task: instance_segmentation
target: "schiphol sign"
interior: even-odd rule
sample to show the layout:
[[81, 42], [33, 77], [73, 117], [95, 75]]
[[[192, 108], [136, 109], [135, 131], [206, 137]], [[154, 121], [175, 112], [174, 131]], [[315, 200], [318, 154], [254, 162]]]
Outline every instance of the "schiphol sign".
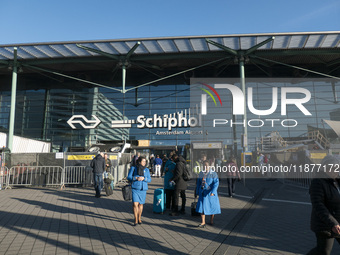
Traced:
[[192, 116], [188, 114], [186, 109], [183, 114], [183, 111], [172, 114], [159, 116], [160, 115], [154, 114], [155, 115], [151, 118], [147, 118], [143, 115], [139, 115], [137, 118], [136, 122], [138, 123], [137, 128], [167, 128], [170, 132], [173, 128], [177, 128], [177, 127], [181, 128], [194, 127], [201, 126], [201, 115], [198, 115], [198, 117]]
[[[207, 94], [201, 94], [200, 108], [201, 113], [191, 114], [190, 109], [171, 114], [158, 115], [154, 113], [153, 117], [147, 117], [144, 115], [139, 115], [136, 120], [111, 120], [111, 128], [131, 128], [133, 124], [137, 124], [137, 128], [141, 129], [146, 128], [152, 129], [157, 128], [166, 128], [168, 132], [159, 132], [156, 134], [178, 134], [170, 131], [174, 128], [202, 127], [202, 116], [207, 115]], [[246, 105], [249, 111], [255, 115], [262, 116], [268, 116], [274, 113], [278, 106], [278, 87], [272, 87], [272, 104], [269, 109], [261, 110], [255, 108], [253, 102], [253, 87], [247, 87], [247, 100], [245, 104], [245, 96], [241, 89], [235, 85], [227, 84], [214, 84], [211, 86], [207, 84], [201, 84], [212, 90], [212, 91], [218, 98], [222, 107], [222, 100], [215, 89], [225, 89], [232, 93], [232, 115], [245, 115], [245, 105]], [[280, 87], [281, 101], [281, 116], [287, 115], [287, 105], [295, 105], [304, 115], [308, 116], [312, 115], [303, 105], [311, 100], [311, 95], [310, 91], [304, 88], [296, 87]], [[253, 127], [261, 127], [266, 124], [272, 127], [280, 123], [282, 127], [294, 127], [298, 125], [297, 119], [279, 119], [275, 118], [255, 119], [246, 120], [236, 122], [231, 119], [221, 119], [213, 118], [212, 127], [220, 125], [231, 125], [229, 126], [239, 125]], [[88, 129], [96, 128], [101, 122], [95, 115], [91, 115], [95, 120], [89, 120], [83, 115], [73, 115], [67, 122], [73, 129], [77, 129], [74, 124], [80, 124], [83, 128]], [[297, 93], [305, 95], [303, 98], [292, 98], [292, 94], [297, 94]], [[216, 104], [216, 102], [211, 93], [205, 89], [202, 90], [207, 92]]]
[[[145, 117], [144, 115], [139, 115], [136, 120], [111, 120], [111, 128], [131, 128], [133, 124], [137, 124], [137, 128], [141, 129], [146, 128], [152, 129], [155, 128], [167, 128], [168, 131], [172, 131], [173, 128], [184, 128], [201, 126], [201, 122], [202, 122], [200, 113], [196, 117], [190, 114], [190, 111], [185, 110], [183, 111], [171, 114], [159, 115], [155, 114], [150, 118]], [[101, 122], [97, 116], [92, 115], [93, 120], [89, 120], [83, 115], [73, 115], [67, 122], [71, 127], [72, 129], [76, 129], [75, 124], [79, 124], [85, 129], [93, 129], [97, 127]], [[174, 134], [188, 134], [193, 134], [189, 131], [176, 131], [175, 133], [167, 132], [166, 133], [162, 132], [156, 134], [165, 134], [169, 135]]]

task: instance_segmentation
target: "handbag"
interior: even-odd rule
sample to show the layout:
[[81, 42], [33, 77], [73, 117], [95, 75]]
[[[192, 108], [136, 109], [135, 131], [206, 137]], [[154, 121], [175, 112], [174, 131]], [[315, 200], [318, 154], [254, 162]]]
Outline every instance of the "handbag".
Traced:
[[122, 188], [122, 192], [124, 201], [128, 201], [132, 200], [132, 189], [131, 185], [127, 185], [123, 187]]
[[196, 199], [195, 197], [194, 202], [192, 202], [191, 207], [191, 216], [200, 216], [201, 214], [197, 212], [196, 211], [197, 204]]

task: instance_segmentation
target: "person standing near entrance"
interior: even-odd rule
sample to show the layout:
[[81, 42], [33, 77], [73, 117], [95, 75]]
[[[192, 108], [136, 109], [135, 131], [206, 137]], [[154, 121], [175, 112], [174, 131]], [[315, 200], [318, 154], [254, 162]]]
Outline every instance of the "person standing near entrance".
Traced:
[[151, 154], [149, 161], [149, 165], [150, 169], [149, 169], [151, 174], [154, 174], [154, 163], [155, 159], [154, 154]]
[[170, 159], [165, 155], [167, 154], [164, 154], [162, 160], [161, 172], [161, 176], [163, 176], [165, 171], [165, 166], [166, 162]]
[[155, 167], [155, 175], [156, 177], [160, 177], [161, 175], [161, 170], [162, 162], [163, 164], [161, 157], [160, 159], [159, 155], [157, 155], [154, 161]]
[[105, 164], [105, 170], [107, 173], [111, 173], [111, 169], [112, 165], [111, 161], [108, 157], [107, 153], [104, 154]]
[[232, 157], [227, 161], [226, 168], [227, 166], [227, 180], [229, 197], [233, 197], [235, 194], [235, 184], [237, 180], [241, 180], [240, 173], [238, 167], [236, 163], [236, 159]]
[[307, 255], [329, 255], [331, 252], [333, 247], [334, 239], [340, 244], [340, 185], [339, 174], [337, 170], [340, 164], [340, 156], [328, 155], [322, 160], [320, 171], [318, 178], [313, 179], [311, 183], [309, 192], [312, 205], [311, 220], [311, 229], [315, 234], [317, 241], [316, 247], [309, 251]]
[[220, 205], [218, 196], [217, 191], [219, 185], [219, 181], [218, 176], [216, 172], [211, 170], [211, 167], [208, 161], [203, 162], [204, 167], [201, 171], [197, 180], [196, 190], [195, 194], [198, 194], [199, 196], [197, 204], [196, 211], [197, 212], [201, 213], [201, 224], [198, 225], [199, 228], [204, 228], [206, 224], [205, 219], [205, 215], [210, 215], [210, 224], [213, 225], [214, 215], [221, 213]]
[[96, 193], [95, 197], [96, 196], [98, 198], [102, 195], [100, 194], [103, 187], [103, 173], [105, 169], [105, 163], [104, 154], [105, 153], [101, 152], [91, 161], [91, 165], [90, 165], [93, 169], [93, 176], [94, 186]]
[[165, 164], [165, 168], [164, 173], [165, 171], [164, 178], [164, 188], [166, 196], [166, 209], [173, 209], [175, 201], [174, 195], [174, 191], [175, 187], [174, 182], [170, 182], [174, 175], [174, 171], [175, 169], [176, 163], [172, 161], [171, 157]]
[[141, 156], [137, 159], [136, 166], [131, 167], [129, 171], [127, 179], [132, 182], [131, 186], [132, 190], [133, 214], [134, 212], [134, 226], [137, 226], [137, 224], [142, 224], [141, 216], [143, 211], [143, 206], [145, 203], [146, 197], [146, 193], [148, 189], [148, 185], [151, 181], [151, 178], [149, 170], [146, 166], [146, 157]]
[[[184, 158], [175, 154], [172, 157], [173, 161], [177, 164], [176, 165], [173, 178], [168, 181], [174, 181], [175, 183], [174, 198], [174, 203], [172, 213], [169, 214], [172, 216], [178, 216], [180, 212], [181, 214], [185, 214], [186, 196], [185, 191], [187, 188], [187, 182], [183, 179], [183, 175], [186, 167], [186, 162]], [[181, 196], [182, 202], [181, 210], [179, 211], [178, 209], [179, 205], [179, 195]]]

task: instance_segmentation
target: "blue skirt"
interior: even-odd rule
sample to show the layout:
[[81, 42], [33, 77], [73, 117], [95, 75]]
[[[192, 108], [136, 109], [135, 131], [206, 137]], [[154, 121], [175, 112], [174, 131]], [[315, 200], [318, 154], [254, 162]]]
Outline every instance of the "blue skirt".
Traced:
[[132, 202], [137, 202], [141, 204], [145, 204], [146, 196], [146, 191], [140, 190], [132, 189]]

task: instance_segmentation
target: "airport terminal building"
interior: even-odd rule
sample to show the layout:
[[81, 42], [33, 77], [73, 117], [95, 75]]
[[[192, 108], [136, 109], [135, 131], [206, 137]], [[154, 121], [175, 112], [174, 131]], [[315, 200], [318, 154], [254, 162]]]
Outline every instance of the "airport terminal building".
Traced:
[[[290, 33], [202, 36], [69, 42], [20, 44], [16, 45], [0, 45], [0, 132], [9, 132], [11, 107], [13, 107], [13, 85], [16, 91], [15, 106], [14, 135], [50, 142], [54, 151], [85, 151], [97, 144], [109, 144], [111, 149], [126, 140], [138, 149], [184, 148], [194, 142], [221, 142], [223, 148], [230, 150], [240, 150], [244, 147], [251, 151], [261, 147], [261, 139], [274, 132], [287, 141], [307, 136], [308, 132], [319, 131], [331, 142], [338, 143], [337, 123], [340, 119], [340, 108], [337, 95], [340, 91], [340, 32], [315, 32], [311, 33]], [[241, 144], [246, 135], [247, 144]]]

